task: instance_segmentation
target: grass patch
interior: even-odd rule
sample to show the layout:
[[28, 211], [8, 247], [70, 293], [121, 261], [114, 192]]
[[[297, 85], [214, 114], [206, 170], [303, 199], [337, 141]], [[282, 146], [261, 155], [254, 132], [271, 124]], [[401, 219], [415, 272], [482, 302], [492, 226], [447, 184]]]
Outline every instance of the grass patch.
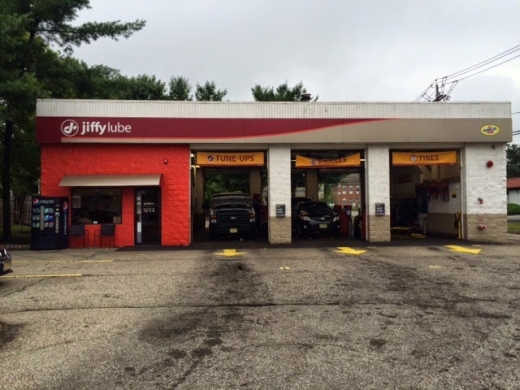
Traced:
[[520, 234], [520, 222], [508, 222], [508, 233], [516, 234]]

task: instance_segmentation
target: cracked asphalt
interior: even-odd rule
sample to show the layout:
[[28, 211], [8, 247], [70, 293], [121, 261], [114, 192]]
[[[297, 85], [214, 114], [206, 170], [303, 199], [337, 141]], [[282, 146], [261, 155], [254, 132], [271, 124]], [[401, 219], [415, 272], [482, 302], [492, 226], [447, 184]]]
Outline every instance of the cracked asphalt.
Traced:
[[359, 255], [348, 255], [331, 246], [292, 248], [241, 246], [236, 252], [213, 248], [152, 251], [118, 251], [102, 249], [51, 251], [12, 251], [14, 273], [0, 279], [0, 389], [378, 389], [520, 389], [520, 244], [483, 245], [479, 255], [451, 251], [439, 244], [418, 245], [365, 246], [366, 252]]

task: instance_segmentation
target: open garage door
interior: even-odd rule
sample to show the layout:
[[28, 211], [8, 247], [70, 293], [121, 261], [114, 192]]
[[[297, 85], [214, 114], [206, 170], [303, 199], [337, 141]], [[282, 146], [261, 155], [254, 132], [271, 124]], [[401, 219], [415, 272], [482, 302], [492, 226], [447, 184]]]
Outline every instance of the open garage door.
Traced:
[[461, 187], [459, 150], [421, 150], [419, 151], [392, 151], [391, 156], [391, 170], [390, 174], [391, 186], [391, 231], [393, 239], [410, 238], [421, 238], [428, 236], [462, 237], [461, 214]]
[[[330, 150], [299, 150], [292, 153], [292, 181], [291, 185], [293, 200], [292, 204], [293, 232], [293, 239], [304, 239], [312, 235], [314, 237], [331, 236], [331, 231], [336, 239], [362, 238], [362, 229], [364, 204], [364, 151]], [[326, 204], [332, 211], [332, 223], [336, 225], [332, 229], [316, 219], [316, 226], [311, 235], [304, 231], [305, 226], [308, 222], [305, 206], [301, 205], [306, 199]], [[324, 215], [315, 218], [327, 220], [328, 216]]]
[[[192, 169], [194, 173], [192, 177], [192, 215], [193, 241], [206, 241], [210, 238], [227, 238], [258, 239], [262, 237], [260, 226], [262, 217], [261, 212], [261, 203], [262, 183], [265, 179], [265, 151], [257, 151], [238, 152], [234, 151], [224, 152], [192, 151]], [[212, 209], [215, 197], [223, 194], [244, 194], [252, 198], [249, 206], [246, 201], [241, 207], [237, 203], [229, 202], [229, 207], [226, 202], [219, 202], [219, 209], [228, 207], [225, 218], [222, 211], [222, 217]], [[226, 224], [227, 234], [220, 234], [216, 236], [214, 229], [210, 229], [212, 224]], [[243, 226], [237, 226], [241, 224], [248, 225], [247, 234], [242, 234]], [[234, 204], [235, 215], [230, 208]], [[254, 233], [251, 232], [252, 225], [254, 225]], [[249, 212], [254, 204], [253, 213]], [[241, 197], [242, 201], [248, 197]], [[218, 228], [219, 232], [224, 230]]]

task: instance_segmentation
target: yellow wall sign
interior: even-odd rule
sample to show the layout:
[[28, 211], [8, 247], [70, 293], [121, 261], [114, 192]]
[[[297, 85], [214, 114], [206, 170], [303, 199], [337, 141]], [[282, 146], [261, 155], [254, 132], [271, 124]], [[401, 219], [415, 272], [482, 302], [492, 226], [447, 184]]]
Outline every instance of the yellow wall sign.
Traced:
[[295, 167], [300, 168], [328, 168], [351, 167], [355, 167], [360, 166], [360, 153], [357, 153], [346, 157], [342, 157], [335, 159], [320, 159], [310, 158], [298, 155], [296, 156], [296, 160]]
[[500, 130], [498, 126], [494, 125], [484, 125], [481, 129], [481, 133], [487, 136], [492, 136], [498, 134]]
[[196, 160], [196, 164], [200, 166], [264, 166], [264, 152], [238, 152], [234, 153], [216, 152], [197, 152]]
[[457, 164], [457, 151], [441, 151], [439, 152], [415, 152], [410, 153], [406, 152], [392, 152], [392, 163], [394, 166], [427, 165], [440, 165]]

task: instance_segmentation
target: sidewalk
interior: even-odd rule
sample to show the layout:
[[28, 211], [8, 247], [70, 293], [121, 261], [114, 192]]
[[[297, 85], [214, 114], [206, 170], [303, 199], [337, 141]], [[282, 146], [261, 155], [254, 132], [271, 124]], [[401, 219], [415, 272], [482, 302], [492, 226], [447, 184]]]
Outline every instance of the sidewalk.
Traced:
[[[374, 243], [351, 238], [331, 239], [324, 238], [320, 239], [295, 239], [292, 243], [284, 244], [270, 244], [264, 239], [256, 239], [243, 241], [237, 240], [197, 241], [188, 246], [173, 246], [147, 245], [117, 248], [67, 248], [68, 251], [77, 250], [84, 252], [97, 249], [104, 251], [110, 250], [115, 251], [153, 251], [186, 250], [217, 249], [233, 247], [236, 248], [248, 248], [250, 249], [272, 247], [273, 248], [289, 248], [332, 247], [342, 246], [363, 247], [371, 246], [390, 247], [398, 246], [403, 247], [446, 245], [506, 245], [510, 244], [515, 245], [520, 244], [520, 234], [508, 234], [508, 243], [500, 243], [476, 242], [451, 238], [429, 237], [422, 239], [393, 239], [389, 242], [380, 242]], [[30, 244], [7, 244], [5, 247], [10, 251], [30, 251]], [[58, 252], [63, 250], [52, 250], [32, 251], [35, 252]]]

